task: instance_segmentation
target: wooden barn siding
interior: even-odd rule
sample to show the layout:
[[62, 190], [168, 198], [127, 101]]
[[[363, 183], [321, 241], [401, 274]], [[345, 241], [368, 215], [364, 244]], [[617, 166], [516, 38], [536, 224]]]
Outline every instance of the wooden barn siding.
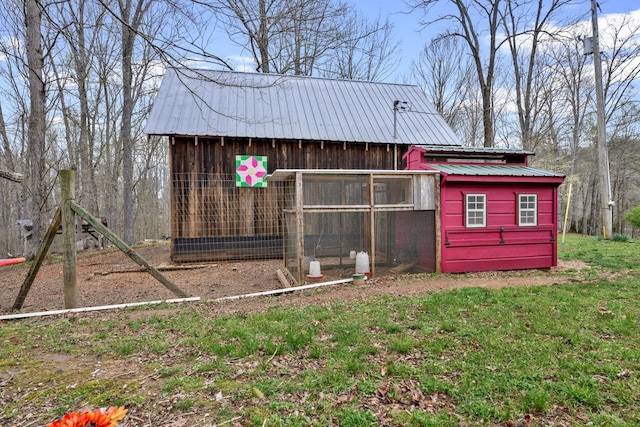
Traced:
[[[442, 190], [442, 216], [443, 232], [442, 253], [443, 272], [461, 272], [537, 268], [546, 268], [556, 265], [556, 189], [553, 185], [517, 184], [448, 183]], [[483, 228], [464, 228], [464, 194], [487, 194], [487, 226]], [[538, 194], [538, 225], [523, 227], [517, 226], [517, 194]]]
[[[265, 189], [249, 188], [236, 188], [234, 184], [220, 186], [220, 179], [230, 180], [235, 177], [235, 155], [248, 155], [267, 156], [269, 174], [278, 169], [373, 169], [394, 170], [394, 156], [398, 161], [397, 169], [401, 169], [402, 157], [409, 146], [398, 146], [397, 155], [394, 155], [394, 146], [385, 144], [343, 143], [334, 143], [315, 141], [282, 141], [223, 138], [203, 138], [181, 137], [171, 137], [170, 142], [170, 160], [172, 179], [171, 233], [174, 238], [271, 235], [282, 235], [280, 219], [283, 206], [278, 200], [277, 188], [273, 185]], [[196, 255], [193, 259], [204, 259], [202, 255]], [[190, 261], [186, 255], [180, 261]]]

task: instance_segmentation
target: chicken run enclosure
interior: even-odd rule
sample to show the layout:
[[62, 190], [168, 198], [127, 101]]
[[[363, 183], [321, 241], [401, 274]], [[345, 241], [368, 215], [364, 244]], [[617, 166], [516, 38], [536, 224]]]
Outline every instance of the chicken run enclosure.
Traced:
[[356, 263], [366, 261], [366, 274], [385, 274], [412, 270], [436, 271], [438, 263], [437, 202], [437, 173], [424, 171], [304, 170], [276, 170], [266, 181], [278, 184], [282, 205], [283, 255], [285, 267], [300, 284], [318, 279], [327, 280], [350, 278], [355, 271]]

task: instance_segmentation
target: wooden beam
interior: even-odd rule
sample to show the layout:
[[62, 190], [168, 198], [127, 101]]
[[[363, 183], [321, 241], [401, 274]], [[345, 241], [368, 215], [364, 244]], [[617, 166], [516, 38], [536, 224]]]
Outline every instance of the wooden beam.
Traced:
[[63, 289], [65, 310], [78, 307], [77, 292], [77, 269], [76, 264], [77, 260], [76, 247], [76, 218], [71, 206], [75, 196], [75, 175], [73, 170], [61, 170], [60, 172], [62, 223], [63, 247]]
[[297, 171], [295, 174], [295, 204], [296, 213], [295, 217], [296, 225], [296, 253], [297, 275], [296, 280], [300, 283], [305, 283], [305, 276], [303, 260], [304, 255], [304, 199], [302, 173]]
[[72, 210], [79, 215], [99, 232], [108, 239], [135, 262], [146, 270], [172, 292], [183, 299], [190, 296], [153, 266], [149, 265], [147, 262], [122, 240], [88, 213], [83, 207], [72, 201], [71, 206]]
[[1, 170], [0, 171], [0, 177], [17, 183], [21, 183], [22, 182], [24, 177], [23, 174], [18, 173], [9, 171]]
[[62, 217], [60, 208], [58, 208], [55, 213], [52, 221], [48, 228], [43, 241], [33, 262], [30, 267], [29, 271], [26, 276], [13, 306], [13, 310], [19, 310], [21, 309], [32, 284], [44, 260], [55, 237], [56, 233], [60, 226]]

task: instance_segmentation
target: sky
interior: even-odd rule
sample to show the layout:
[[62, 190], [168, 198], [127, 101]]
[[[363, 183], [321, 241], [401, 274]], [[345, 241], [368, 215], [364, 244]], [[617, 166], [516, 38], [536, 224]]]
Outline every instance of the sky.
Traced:
[[[419, 10], [407, 14], [408, 8], [403, 0], [349, 0], [355, 7], [373, 18], [379, 13], [384, 17], [387, 13], [389, 18], [395, 25], [395, 33], [402, 51], [401, 62], [391, 81], [400, 82], [410, 72], [412, 61], [417, 59], [425, 45], [430, 39], [445, 28], [446, 23], [436, 23], [424, 28], [420, 21], [430, 20], [447, 10], [441, 6], [437, 9], [434, 8], [429, 16], [424, 16], [423, 12]], [[599, 17], [603, 18], [606, 14], [627, 13], [635, 10], [640, 12], [640, 0], [598, 0], [600, 8]], [[587, 0], [577, 0], [573, 11], [574, 16], [584, 15], [586, 20], [591, 20], [591, 2]], [[440, 4], [448, 2], [441, 0]]]
[[[385, 80], [389, 82], [408, 82], [412, 62], [417, 59], [426, 43], [436, 34], [443, 29], [446, 23], [438, 23], [425, 27], [421, 25], [421, 21], [432, 19], [446, 10], [439, 4], [438, 9], [432, 9], [431, 14], [426, 18], [420, 9], [409, 14], [409, 9], [404, 0], [346, 0], [358, 10], [373, 20], [379, 15], [383, 18], [387, 17], [394, 25], [394, 38], [400, 45], [401, 54], [399, 64], [396, 70]], [[625, 13], [637, 11], [640, 17], [640, 0], [598, 0], [600, 6], [599, 17], [604, 18], [609, 14]], [[246, 53], [236, 46], [227, 46], [228, 50], [222, 55], [237, 69], [242, 69], [243, 59], [247, 70], [255, 66], [247, 60]], [[591, 2], [587, 0], [575, 0], [572, 13], [573, 16], [584, 16], [584, 20], [590, 20]], [[446, 0], [441, 0], [440, 4], [446, 4]]]

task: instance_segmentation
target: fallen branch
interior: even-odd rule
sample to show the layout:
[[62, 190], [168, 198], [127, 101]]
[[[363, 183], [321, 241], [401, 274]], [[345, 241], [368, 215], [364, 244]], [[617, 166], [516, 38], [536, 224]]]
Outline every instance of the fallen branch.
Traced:
[[[155, 268], [160, 271], [167, 271], [188, 270], [205, 268], [210, 267], [216, 267], [218, 264], [211, 264], [205, 265], [201, 264], [195, 265], [169, 265], [163, 264]], [[134, 267], [132, 268], [127, 268], [115, 270], [107, 270], [96, 272], [94, 272], [94, 275], [104, 275], [126, 273], [140, 273], [147, 272], [147, 269]]]

